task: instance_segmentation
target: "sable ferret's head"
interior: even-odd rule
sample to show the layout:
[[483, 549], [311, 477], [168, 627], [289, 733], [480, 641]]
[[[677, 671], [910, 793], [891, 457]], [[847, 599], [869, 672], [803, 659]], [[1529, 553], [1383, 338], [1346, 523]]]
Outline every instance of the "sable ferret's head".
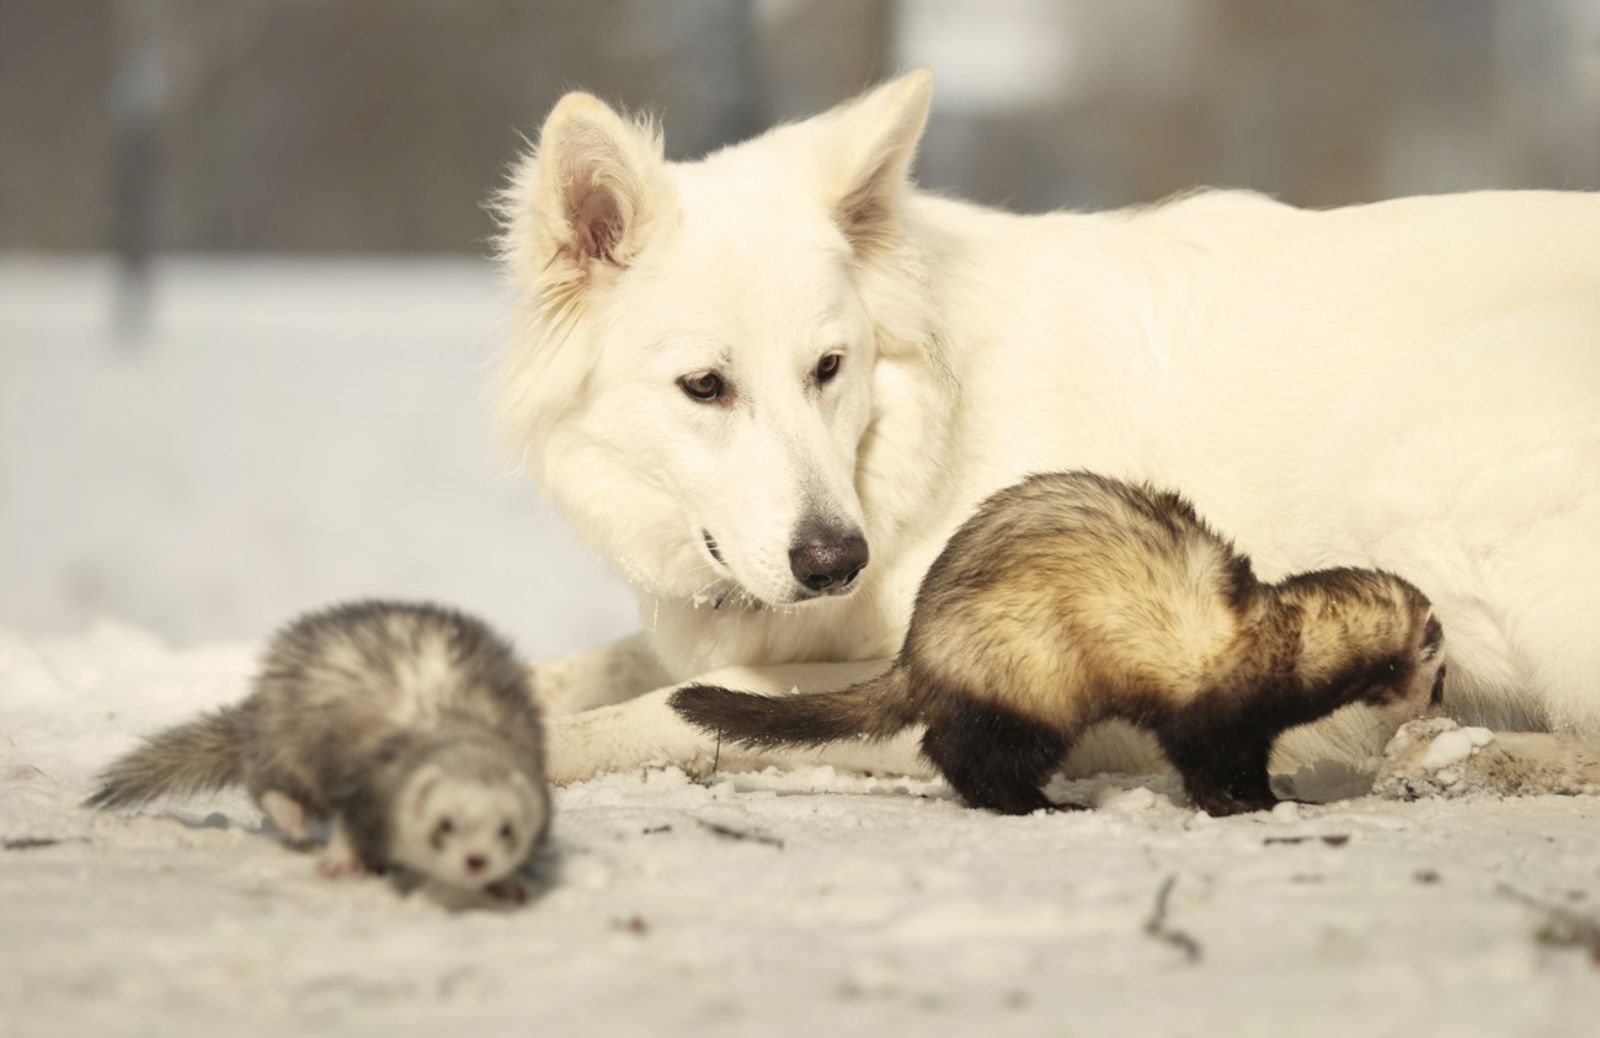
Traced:
[[1418, 717], [1441, 703], [1445, 673], [1444, 630], [1427, 597], [1403, 578], [1378, 570], [1341, 569], [1305, 574], [1280, 586], [1285, 598], [1300, 607], [1298, 675], [1306, 685], [1333, 685], [1345, 692], [1343, 698], [1378, 708], [1398, 723]]
[[1372, 669], [1364, 701], [1379, 708], [1395, 723], [1402, 723], [1424, 715], [1432, 708], [1442, 704], [1446, 668], [1442, 625], [1429, 605], [1397, 617], [1393, 631], [1398, 643], [1381, 654]]
[[436, 760], [419, 767], [404, 784], [394, 806], [392, 856], [395, 862], [459, 889], [479, 889], [506, 877], [526, 860], [545, 825], [546, 802], [526, 776], [517, 768], [463, 769]]

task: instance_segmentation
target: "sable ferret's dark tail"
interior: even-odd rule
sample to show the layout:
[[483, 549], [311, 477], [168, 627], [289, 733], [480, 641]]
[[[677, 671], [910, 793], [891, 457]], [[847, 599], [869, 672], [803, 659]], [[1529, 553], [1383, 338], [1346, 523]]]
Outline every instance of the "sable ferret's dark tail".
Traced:
[[771, 748], [789, 745], [816, 745], [857, 737], [887, 739], [917, 721], [918, 713], [904, 669], [897, 665], [881, 675], [837, 692], [794, 694], [774, 697], [704, 685], [684, 687], [671, 696], [671, 705], [685, 719], [700, 728], [748, 746]]
[[240, 781], [242, 774], [242, 755], [239, 734], [239, 708], [230, 706], [211, 712], [194, 721], [167, 729], [146, 739], [145, 744], [117, 760], [99, 777], [104, 786], [84, 802], [84, 806], [104, 809], [138, 805], [165, 794], [190, 794], [214, 790]]

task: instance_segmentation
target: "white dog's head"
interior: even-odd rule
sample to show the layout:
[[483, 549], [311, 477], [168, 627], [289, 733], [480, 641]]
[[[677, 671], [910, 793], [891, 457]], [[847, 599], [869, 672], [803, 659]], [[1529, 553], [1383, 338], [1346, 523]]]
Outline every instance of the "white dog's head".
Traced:
[[872, 474], [874, 441], [913, 441], [930, 430], [879, 426], [884, 398], [918, 393], [897, 365], [927, 362], [923, 347], [886, 342], [881, 318], [863, 299], [888, 264], [907, 277], [895, 223], [931, 95], [931, 76], [919, 71], [828, 113], [690, 163], [667, 163], [656, 131], [625, 119], [592, 95], [571, 93], [556, 105], [500, 202], [502, 260], [525, 306], [498, 385], [501, 421], [548, 491], [586, 537], [650, 594], [720, 598], [733, 589], [770, 606], [852, 592], [880, 531], [865, 484]]

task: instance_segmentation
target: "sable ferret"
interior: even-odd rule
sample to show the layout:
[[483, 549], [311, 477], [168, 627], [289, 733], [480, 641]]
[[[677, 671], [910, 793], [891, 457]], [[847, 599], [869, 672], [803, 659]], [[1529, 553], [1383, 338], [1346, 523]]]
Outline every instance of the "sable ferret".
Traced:
[[524, 668], [505, 641], [476, 619], [436, 606], [366, 601], [314, 613], [292, 622], [269, 644], [253, 691], [244, 701], [159, 733], [109, 767], [88, 806], [107, 808], [138, 804], [167, 793], [196, 793], [242, 782], [282, 832], [303, 839], [307, 817], [330, 820], [333, 833], [321, 863], [328, 874], [402, 867], [454, 888], [472, 890], [508, 882], [520, 892], [511, 874], [528, 861], [547, 831], [552, 807], [544, 773], [542, 721]]
[[1444, 669], [1442, 628], [1425, 597], [1408, 582], [1383, 571], [1343, 568], [1304, 573], [1271, 585], [1257, 581], [1248, 559], [1205, 525], [1183, 497], [1083, 472], [1037, 475], [990, 497], [947, 543], [920, 586], [906, 640], [894, 665], [884, 674], [839, 692], [771, 698], [702, 685], [680, 689], [671, 700], [678, 713], [706, 730], [752, 746], [816, 744], [853, 737], [886, 738], [916, 723], [927, 725], [921, 749], [969, 804], [1017, 814], [1052, 806], [1040, 789], [1086, 727], [1118, 717], [1154, 732], [1197, 806], [1214, 815], [1261, 809], [1274, 803], [1266, 763], [1277, 735], [1355, 701], [1383, 707], [1396, 723], [1422, 713], [1441, 693]]

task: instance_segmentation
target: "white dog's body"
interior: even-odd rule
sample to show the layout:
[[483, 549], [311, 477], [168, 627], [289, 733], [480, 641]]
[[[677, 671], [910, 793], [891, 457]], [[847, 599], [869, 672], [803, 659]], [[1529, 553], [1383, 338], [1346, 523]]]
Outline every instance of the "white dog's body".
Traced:
[[[1205, 193], [1139, 212], [1022, 217], [915, 193], [904, 181], [928, 105], [928, 77], [916, 73], [837, 110], [686, 165], [661, 162], [658, 143], [591, 98], [573, 94], [558, 105], [504, 203], [506, 264], [528, 308], [502, 378], [502, 414], [550, 496], [638, 589], [647, 635], [540, 667], [540, 681], [558, 711], [603, 706], [555, 720], [549, 742], [557, 781], [652, 763], [704, 764], [715, 748], [671, 713], [658, 686], [694, 678], [769, 691], [835, 687], [897, 652], [922, 573], [952, 531], [984, 496], [1033, 472], [1078, 467], [1174, 487], [1255, 560], [1261, 576], [1336, 564], [1387, 567], [1431, 596], [1449, 634], [1448, 706], [1489, 725], [1600, 732], [1600, 197], [1574, 193], [1480, 193], [1307, 213], [1250, 194]], [[815, 595], [793, 552], [815, 529], [827, 554], [859, 530], [871, 551], [865, 570]], [[1369, 754], [1373, 734], [1347, 719], [1295, 743], [1295, 756]], [[885, 747], [843, 746], [819, 758], [852, 766], [921, 770], [905, 740]], [[1148, 765], [1140, 747], [1111, 734], [1076, 757], [1079, 768]]]

